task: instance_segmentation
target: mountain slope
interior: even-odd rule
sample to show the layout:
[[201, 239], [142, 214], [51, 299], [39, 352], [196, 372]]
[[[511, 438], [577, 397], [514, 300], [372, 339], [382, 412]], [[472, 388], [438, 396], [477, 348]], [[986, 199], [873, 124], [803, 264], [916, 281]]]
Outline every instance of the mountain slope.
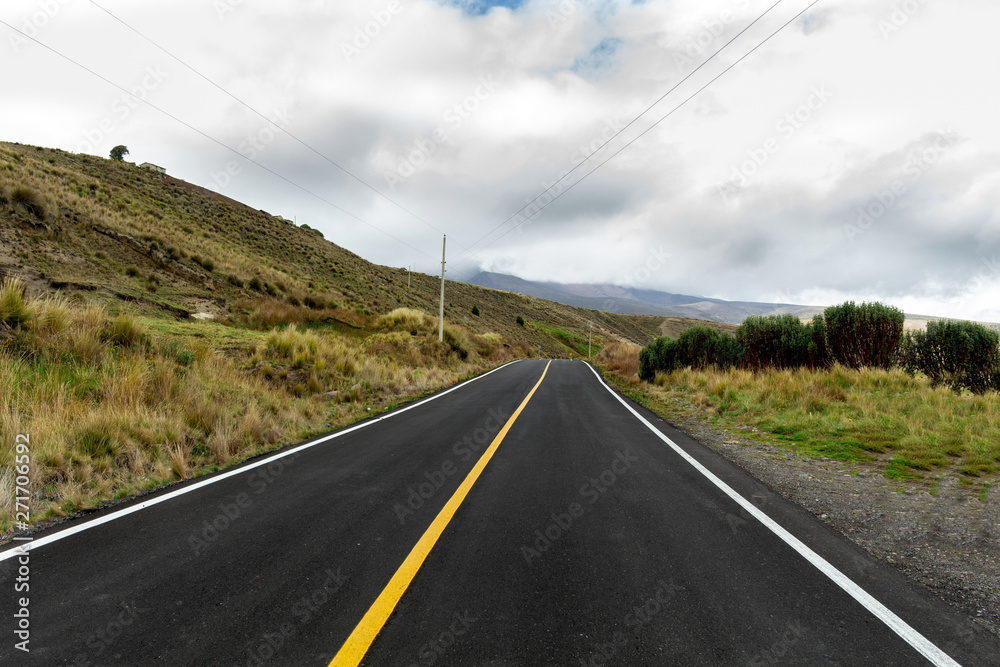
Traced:
[[596, 309], [610, 312], [681, 317], [708, 320], [732, 324], [738, 324], [751, 315], [793, 314], [806, 318], [823, 311], [823, 307], [751, 302], [736, 302], [643, 289], [603, 284], [586, 285], [528, 281], [514, 276], [489, 272], [481, 272], [467, 281], [473, 284], [516, 292], [578, 307]]

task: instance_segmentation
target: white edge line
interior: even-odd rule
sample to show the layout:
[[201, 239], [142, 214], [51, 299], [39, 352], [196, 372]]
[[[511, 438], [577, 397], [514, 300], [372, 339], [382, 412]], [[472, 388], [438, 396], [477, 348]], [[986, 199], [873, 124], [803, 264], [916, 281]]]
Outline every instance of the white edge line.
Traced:
[[495, 372], [514, 364], [522, 360], [514, 360], [476, 377], [407, 406], [376, 418], [329, 434], [288, 450], [279, 452], [233, 470], [228, 471], [155, 498], [89, 521], [82, 522], [76, 525], [31, 541], [11, 549], [0, 552], [0, 562], [20, 555], [59, 540], [136, 512], [267, 464], [274, 460], [291, 455], [406, 412], [464, 387]]
[[937, 667], [962, 667], [958, 663], [840, 571], [716, 476], [643, 417], [603, 380], [594, 368], [588, 364], [588, 367], [611, 394], [642, 423], [717, 487], [835, 583]]

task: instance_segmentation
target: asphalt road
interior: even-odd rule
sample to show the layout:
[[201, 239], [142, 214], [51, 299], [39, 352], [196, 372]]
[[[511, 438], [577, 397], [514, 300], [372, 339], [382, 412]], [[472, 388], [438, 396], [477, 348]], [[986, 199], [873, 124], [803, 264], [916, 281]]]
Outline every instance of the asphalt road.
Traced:
[[[11, 545], [0, 551], [0, 665], [328, 665], [357, 629], [366, 624], [374, 640], [362, 642], [365, 665], [1000, 665], [1000, 644], [958, 613], [715, 454], [610, 391], [583, 362], [517, 362], [424, 402], [287, 453], [249, 462], [234, 473], [197, 480], [35, 535], [27, 559], [29, 593], [15, 592], [20, 565]], [[20, 597], [28, 597], [30, 654], [16, 649]], [[401, 567], [436, 528], [440, 534], [400, 586]], [[497, 442], [497, 435], [536, 385], [537, 389]], [[477, 463], [479, 476], [452, 499]], [[664, 442], [639, 416], [674, 443]]]

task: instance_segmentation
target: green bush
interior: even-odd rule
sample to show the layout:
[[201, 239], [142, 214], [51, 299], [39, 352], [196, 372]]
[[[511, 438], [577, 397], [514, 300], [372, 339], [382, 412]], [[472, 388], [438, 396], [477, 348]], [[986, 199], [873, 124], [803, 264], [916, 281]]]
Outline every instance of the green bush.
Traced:
[[917, 371], [924, 373], [934, 385], [947, 385], [957, 392], [965, 389], [978, 394], [994, 389], [1000, 390], [1000, 333], [980, 324], [966, 321], [933, 321], [928, 323], [926, 331], [918, 331], [907, 334], [904, 344], [904, 365], [907, 372], [913, 374]]
[[473, 305], [471, 312], [473, 316], [480, 316], [480, 312], [477, 305]]
[[811, 323], [805, 326], [804, 331], [807, 342], [807, 354], [809, 361], [808, 365], [812, 368], [825, 367], [833, 364], [829, 348], [825, 318], [820, 314], [815, 314]]
[[720, 333], [720, 338], [716, 341], [713, 353], [713, 361], [714, 365], [723, 370], [736, 367], [742, 365], [745, 352], [745, 348], [742, 344], [733, 334], [725, 333]]
[[737, 328], [736, 337], [745, 347], [744, 365], [755, 372], [769, 368], [796, 368], [805, 365], [807, 350], [807, 341], [803, 325], [799, 318], [790, 314], [785, 315], [759, 316], [750, 316]]
[[524, 327], [525, 325], [525, 321], [523, 317], [519, 315], [518, 315], [516, 319], [516, 323], [521, 326]]
[[721, 332], [707, 325], [695, 325], [685, 330], [675, 341], [665, 336], [659, 337], [640, 351], [639, 360], [639, 378], [650, 382], [655, 376], [656, 372], [667, 372], [688, 366], [699, 369], [714, 366], [724, 369], [731, 368], [740, 364], [744, 354], [744, 348], [741, 342], [731, 334]]
[[694, 325], [681, 333], [674, 345], [676, 349], [675, 360], [677, 367], [705, 368], [713, 365], [727, 367], [722, 358], [733, 354], [733, 350], [738, 349], [733, 342], [734, 337], [730, 334], [725, 334], [707, 325]]
[[899, 309], [876, 302], [857, 305], [852, 301], [827, 308], [824, 314], [827, 342], [831, 359], [853, 369], [870, 368], [889, 369], [899, 361], [905, 315]]
[[652, 381], [657, 371], [674, 367], [674, 353], [673, 340], [666, 336], [661, 336], [640, 350], [639, 359], [639, 378], [646, 381]]
[[813, 368], [826, 365], [828, 361], [824, 318], [817, 314], [811, 323], [804, 325], [797, 316], [790, 314], [748, 317], [737, 330], [736, 337], [744, 348], [743, 365], [755, 372], [769, 368], [787, 369], [807, 366]]

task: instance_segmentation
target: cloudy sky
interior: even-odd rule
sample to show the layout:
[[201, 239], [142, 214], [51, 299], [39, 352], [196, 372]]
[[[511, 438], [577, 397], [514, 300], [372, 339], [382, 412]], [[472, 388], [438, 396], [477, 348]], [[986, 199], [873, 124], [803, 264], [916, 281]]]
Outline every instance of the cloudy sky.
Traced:
[[[0, 18], [92, 72], [0, 25], [0, 139], [106, 156], [117, 143], [129, 146], [130, 160], [160, 164], [173, 175], [322, 230], [327, 238], [377, 263], [439, 271], [441, 233], [447, 233], [450, 277], [461, 278], [481, 269], [562, 282], [604, 282], [731, 299], [817, 304], [879, 299], [913, 312], [1000, 322], [1000, 126], [994, 77], [1000, 67], [995, 31], [1000, 15], [996, 0], [822, 0], [737, 64], [812, 0], [735, 0], [375, 0], [282, 2], [261, 0], [4, 0]], [[610, 139], [608, 144], [551, 190], [562, 195], [533, 217], [515, 213]], [[695, 71], [761, 14], [759, 21]], [[635, 141], [589, 176], [582, 177], [631, 141]]]

